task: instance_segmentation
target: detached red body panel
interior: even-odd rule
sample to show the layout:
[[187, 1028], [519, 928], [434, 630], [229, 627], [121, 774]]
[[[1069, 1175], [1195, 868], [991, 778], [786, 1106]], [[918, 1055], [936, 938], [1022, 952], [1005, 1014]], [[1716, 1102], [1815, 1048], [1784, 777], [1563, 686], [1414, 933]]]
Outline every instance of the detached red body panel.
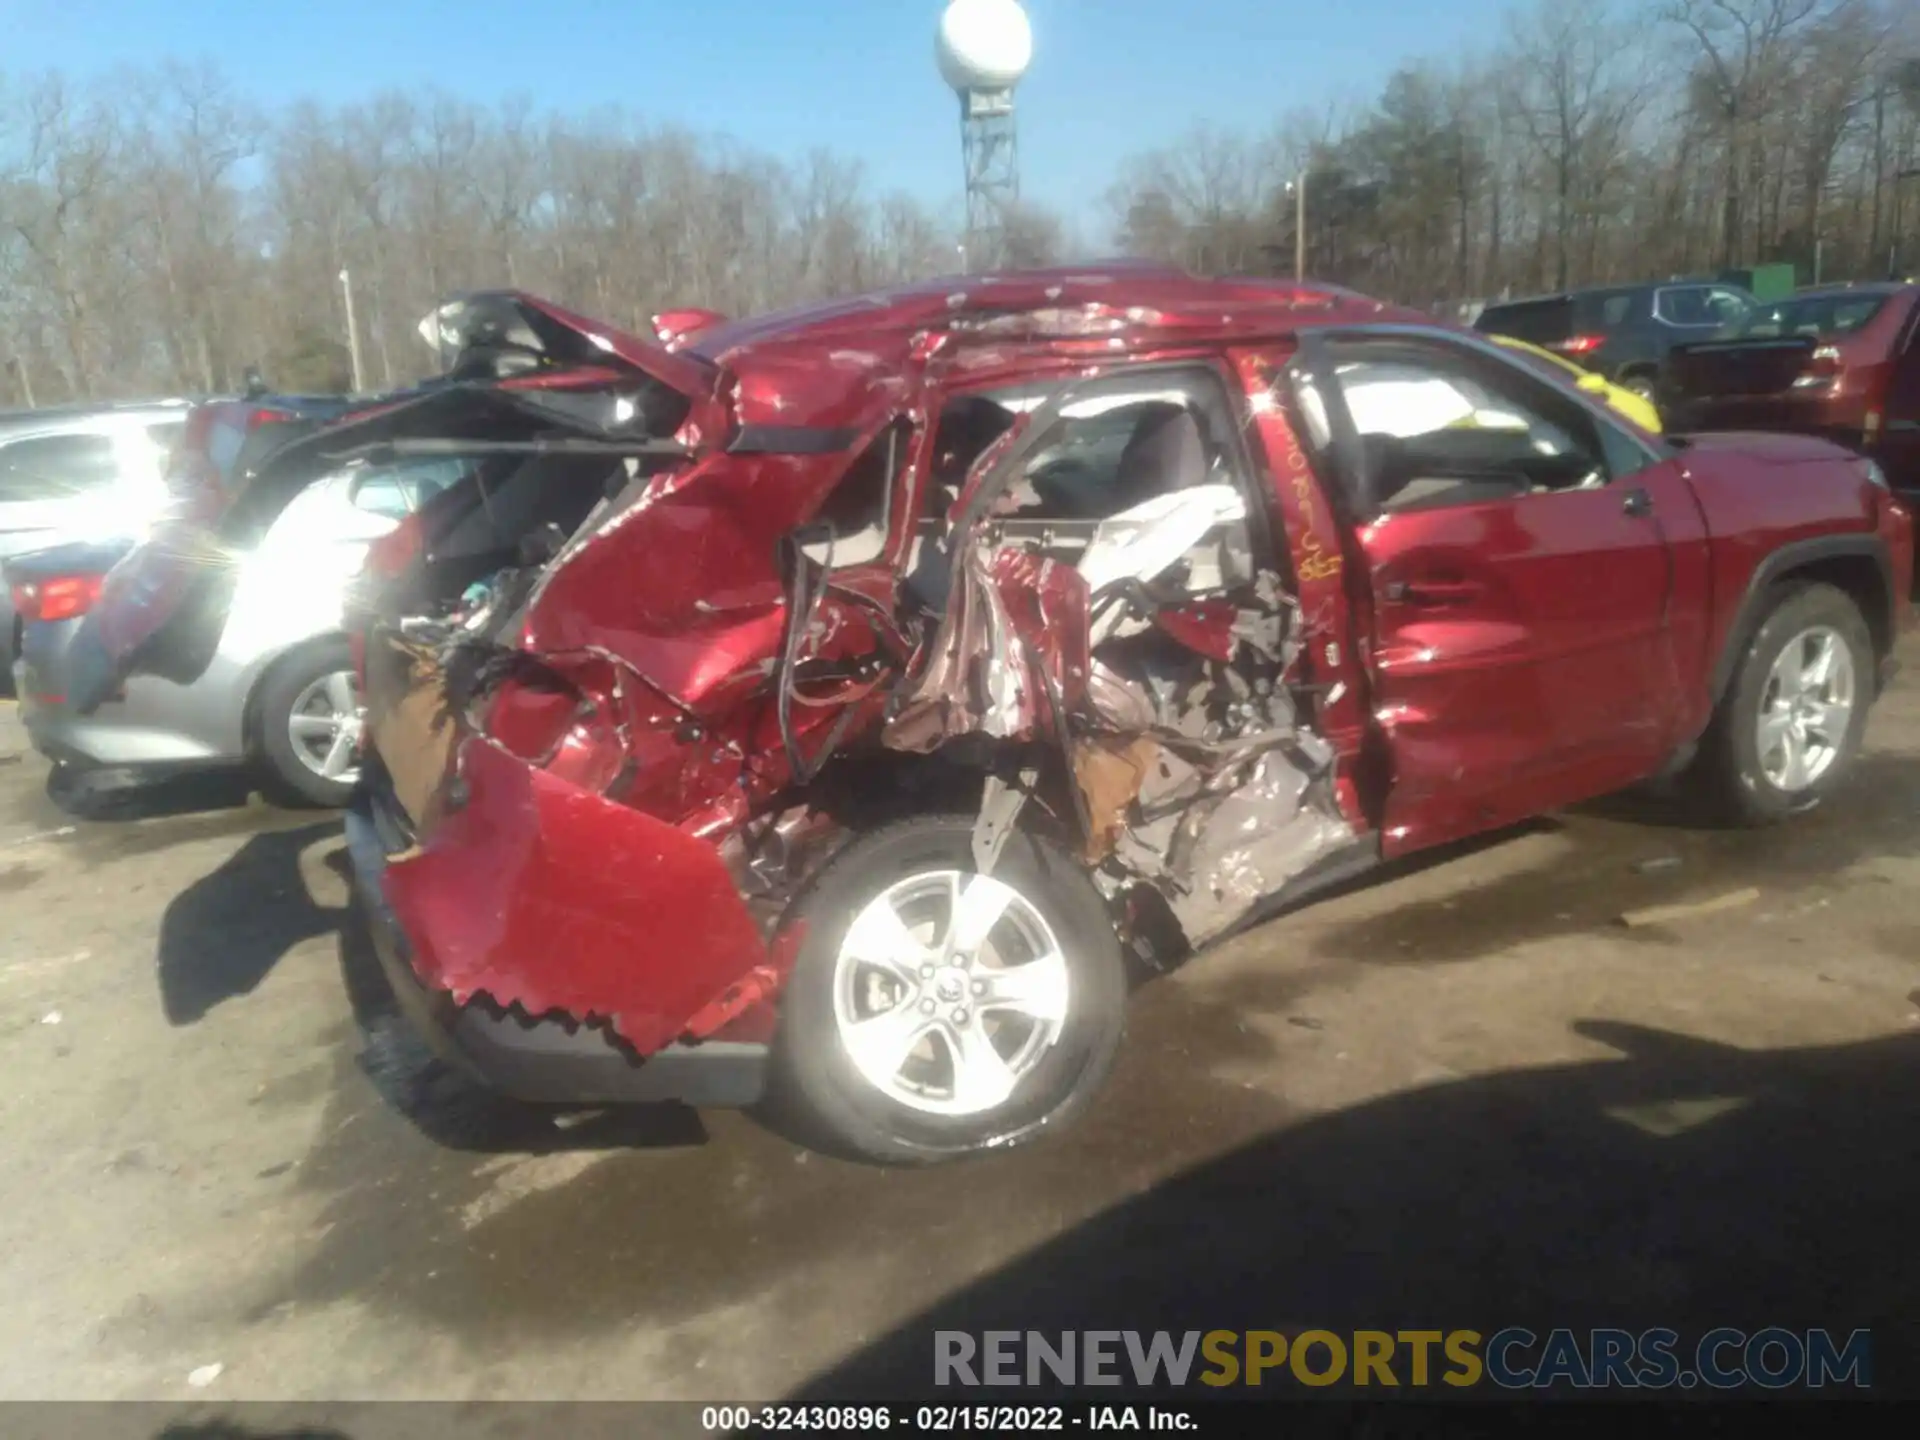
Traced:
[[423, 850], [388, 866], [385, 891], [411, 942], [420, 979], [464, 1004], [478, 995], [537, 1017], [552, 1012], [604, 1020], [642, 1056], [682, 1036], [690, 1018], [767, 957], [767, 948], [716, 848], [673, 825], [560, 780], [482, 741], [468, 741], [458, 763], [466, 802], [446, 812]]

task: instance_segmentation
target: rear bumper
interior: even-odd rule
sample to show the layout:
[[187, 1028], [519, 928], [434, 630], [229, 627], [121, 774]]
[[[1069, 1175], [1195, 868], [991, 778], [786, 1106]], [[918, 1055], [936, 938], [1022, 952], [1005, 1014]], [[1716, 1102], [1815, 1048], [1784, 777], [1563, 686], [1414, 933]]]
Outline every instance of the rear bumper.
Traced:
[[568, 1024], [554, 1019], [531, 1020], [477, 1001], [460, 1006], [449, 993], [423, 983], [413, 966], [413, 949], [387, 897], [383, 881], [390, 856], [405, 846], [388, 802], [383, 802], [377, 771], [349, 806], [344, 823], [354, 879], [376, 956], [402, 1012], [435, 1052], [461, 1072], [505, 1096], [527, 1102], [578, 1104], [677, 1102], [716, 1109], [757, 1104], [764, 1090], [770, 1052], [766, 1045], [717, 1041], [667, 1045], [645, 1059], [638, 1058], [600, 1027]]

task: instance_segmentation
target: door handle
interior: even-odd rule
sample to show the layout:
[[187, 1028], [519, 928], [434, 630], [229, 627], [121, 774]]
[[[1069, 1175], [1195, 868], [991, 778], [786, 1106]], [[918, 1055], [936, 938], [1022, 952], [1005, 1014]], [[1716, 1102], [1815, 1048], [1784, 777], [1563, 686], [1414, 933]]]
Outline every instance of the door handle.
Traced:
[[1631, 517], [1641, 517], [1651, 514], [1653, 507], [1651, 497], [1644, 488], [1635, 488], [1626, 492], [1622, 502], [1622, 512]]
[[1391, 603], [1402, 603], [1419, 606], [1445, 606], [1471, 603], [1484, 592], [1479, 584], [1468, 582], [1434, 582], [1402, 581], [1390, 583], [1383, 587], [1384, 598]]

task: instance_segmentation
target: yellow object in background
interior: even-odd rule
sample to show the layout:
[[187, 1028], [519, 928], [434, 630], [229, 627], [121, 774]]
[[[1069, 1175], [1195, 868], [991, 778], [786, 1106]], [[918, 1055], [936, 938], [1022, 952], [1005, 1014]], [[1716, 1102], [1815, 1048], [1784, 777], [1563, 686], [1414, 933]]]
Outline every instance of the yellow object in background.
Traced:
[[1658, 410], [1651, 400], [1631, 390], [1608, 381], [1604, 377], [1546, 349], [1506, 336], [1493, 335], [1486, 338], [1504, 347], [1536, 357], [1570, 373], [1579, 388], [1598, 398], [1640, 427], [1653, 433], [1661, 433], [1663, 428]]

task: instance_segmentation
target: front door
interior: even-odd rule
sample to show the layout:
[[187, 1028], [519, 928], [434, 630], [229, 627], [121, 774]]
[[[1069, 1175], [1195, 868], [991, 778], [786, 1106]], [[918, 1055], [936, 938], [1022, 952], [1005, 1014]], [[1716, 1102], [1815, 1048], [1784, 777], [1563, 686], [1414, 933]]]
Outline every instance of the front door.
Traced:
[[1356, 469], [1358, 536], [1372, 613], [1368, 661], [1373, 720], [1390, 779], [1381, 812], [1384, 845], [1390, 854], [1484, 830], [1631, 783], [1655, 771], [1673, 747], [1685, 712], [1672, 623], [1677, 548], [1698, 548], [1700, 522], [1677, 465], [1611, 424], [1567, 388], [1472, 344], [1386, 335], [1328, 340], [1315, 353], [1335, 445]]

